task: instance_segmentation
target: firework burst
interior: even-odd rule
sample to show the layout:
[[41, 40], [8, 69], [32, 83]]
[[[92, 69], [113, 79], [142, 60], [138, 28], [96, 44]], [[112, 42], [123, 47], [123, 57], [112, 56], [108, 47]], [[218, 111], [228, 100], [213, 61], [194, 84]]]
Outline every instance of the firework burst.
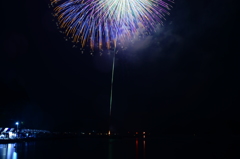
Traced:
[[66, 35], [72, 38], [73, 43], [81, 43], [81, 47], [84, 47], [88, 43], [93, 51], [96, 46], [101, 50], [106, 47], [108, 50], [112, 47], [116, 48], [117, 43], [124, 43], [124, 42], [134, 38], [134, 37], [139, 30], [143, 30], [149, 33], [156, 31], [156, 26], [160, 24], [161, 25], [165, 15], [169, 13], [171, 6], [169, 3], [173, 3], [173, 0], [104, 0], [51, 0], [51, 4], [54, 8], [54, 14], [57, 18], [59, 27], [64, 30]]

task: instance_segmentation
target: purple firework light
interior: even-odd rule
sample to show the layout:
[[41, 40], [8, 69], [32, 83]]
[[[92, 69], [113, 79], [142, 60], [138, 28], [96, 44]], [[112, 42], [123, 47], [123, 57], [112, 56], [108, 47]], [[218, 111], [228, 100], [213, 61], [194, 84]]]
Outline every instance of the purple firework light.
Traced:
[[164, 16], [169, 14], [170, 7], [172, 6], [168, 3], [173, 3], [173, 0], [105, 0], [51, 0], [51, 4], [54, 8], [54, 16], [56, 16], [58, 20], [59, 27], [65, 30], [65, 34], [71, 37], [74, 43], [81, 43], [82, 48], [88, 43], [93, 51], [96, 45], [101, 51], [104, 46], [108, 49], [112, 47], [116, 48], [117, 43], [123, 43], [134, 37], [139, 30], [149, 33], [156, 31], [157, 26], [163, 24], [162, 20], [165, 19]]

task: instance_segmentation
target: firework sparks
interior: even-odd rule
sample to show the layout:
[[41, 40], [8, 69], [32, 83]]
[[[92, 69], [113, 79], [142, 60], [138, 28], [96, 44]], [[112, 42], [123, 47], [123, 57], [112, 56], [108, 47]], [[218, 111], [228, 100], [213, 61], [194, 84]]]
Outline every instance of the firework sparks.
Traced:
[[88, 43], [93, 51], [95, 47], [97, 47], [102, 50], [104, 46], [108, 49], [112, 47], [116, 48], [117, 43], [124, 43], [124, 41], [131, 39], [134, 37], [140, 28], [146, 32], [154, 32], [157, 25], [162, 24], [162, 19], [163, 21], [165, 15], [169, 13], [171, 6], [168, 2], [173, 2], [173, 0], [105, 0], [51, 0], [51, 5], [54, 6], [54, 16], [56, 16], [58, 20], [59, 27], [65, 30], [65, 34], [70, 37], [74, 43], [81, 43], [82, 48]]

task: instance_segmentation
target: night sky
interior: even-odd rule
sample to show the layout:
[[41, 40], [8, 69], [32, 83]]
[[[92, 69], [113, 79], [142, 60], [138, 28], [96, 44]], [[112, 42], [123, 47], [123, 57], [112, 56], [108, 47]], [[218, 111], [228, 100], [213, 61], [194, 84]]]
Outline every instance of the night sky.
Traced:
[[[237, 58], [239, 41], [237, 34], [239, 27], [237, 13], [237, 7], [232, 0], [225, 1], [211, 0], [192, 1], [182, 0], [176, 0], [170, 15], [164, 23], [164, 27], [156, 33], [136, 43], [124, 51], [120, 51], [116, 56], [116, 60], [113, 91], [112, 130], [133, 130], [158, 131], [164, 133], [207, 133], [211, 132], [226, 133], [237, 133], [240, 126], [239, 107], [239, 90], [237, 86], [239, 79], [239, 58]], [[72, 43], [64, 39], [64, 35], [60, 33], [53, 19], [47, 0], [14, 0], [1, 2], [1, 29], [0, 80], [0, 126], [14, 126], [15, 121], [23, 121], [22, 127], [55, 130], [107, 130], [108, 124], [112, 56], [105, 53], [101, 57], [96, 53], [92, 57], [87, 49], [82, 55], [79, 48], [73, 48]]]

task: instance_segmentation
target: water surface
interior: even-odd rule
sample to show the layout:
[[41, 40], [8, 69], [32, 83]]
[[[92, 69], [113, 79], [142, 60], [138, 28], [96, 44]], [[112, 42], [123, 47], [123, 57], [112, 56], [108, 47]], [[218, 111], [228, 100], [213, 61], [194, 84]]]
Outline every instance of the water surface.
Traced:
[[239, 139], [220, 138], [212, 138], [182, 137], [161, 137], [163, 138], [133, 139], [98, 139], [94, 138], [90, 139], [66, 139], [47, 141], [26, 142], [13, 144], [0, 144], [0, 159], [71, 159], [75, 158], [98, 159], [164, 159], [181, 158], [198, 159], [202, 158], [207, 159], [236, 158], [240, 158], [239, 151], [240, 153], [240, 148]]

